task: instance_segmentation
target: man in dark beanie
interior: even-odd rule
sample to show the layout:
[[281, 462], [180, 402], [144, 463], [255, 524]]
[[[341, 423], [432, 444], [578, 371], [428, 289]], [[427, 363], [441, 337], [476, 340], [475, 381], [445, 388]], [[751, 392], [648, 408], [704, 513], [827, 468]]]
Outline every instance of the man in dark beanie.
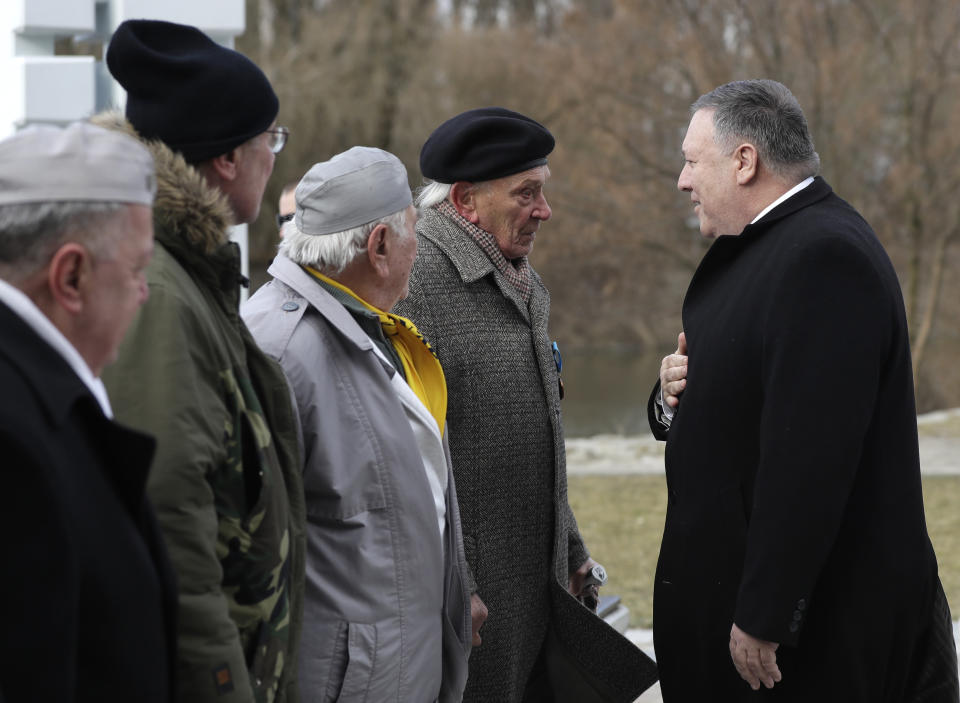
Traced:
[[297, 646], [301, 618], [304, 547], [304, 513], [295, 424], [289, 393], [281, 369], [259, 350], [239, 316], [240, 259], [238, 246], [228, 240], [227, 227], [256, 219], [264, 189], [288, 132], [275, 124], [279, 102], [264, 73], [243, 55], [218, 45], [196, 28], [161, 21], [133, 20], [120, 24], [105, 55], [109, 70], [127, 92], [126, 117], [110, 112], [95, 119], [99, 124], [138, 135], [151, 148], [157, 167], [158, 194], [154, 206], [156, 249], [147, 273], [150, 295], [130, 329], [116, 364], [104, 375], [118, 419], [158, 437], [158, 449], [148, 485], [179, 578], [178, 699], [182, 701], [254, 702], [295, 700]]
[[[567, 500], [564, 439], [560, 409], [562, 390], [559, 353], [548, 335], [549, 293], [527, 259], [541, 224], [552, 216], [543, 190], [551, 172], [546, 161], [555, 144], [550, 131], [529, 117], [499, 107], [469, 110], [440, 125], [423, 145], [420, 157], [421, 172], [432, 181], [419, 193], [418, 254], [409, 282], [409, 296], [395, 307], [397, 312], [411, 319], [431, 343], [443, 366], [449, 390], [447, 418], [472, 598], [475, 637], [464, 700], [482, 702], [550, 701], [560, 689], [580, 700], [633, 700], [653, 682], [652, 665], [639, 650], [576, 600], [595, 603], [603, 570], [590, 558]], [[579, 646], [575, 653], [566, 646], [573, 640]], [[586, 668], [588, 683], [576, 675]]]

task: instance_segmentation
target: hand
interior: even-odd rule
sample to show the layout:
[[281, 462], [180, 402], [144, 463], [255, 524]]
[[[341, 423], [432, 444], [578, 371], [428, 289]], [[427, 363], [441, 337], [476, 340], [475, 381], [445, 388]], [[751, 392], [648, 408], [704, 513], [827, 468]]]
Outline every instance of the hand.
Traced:
[[776, 661], [776, 651], [779, 644], [758, 639], [744, 632], [734, 623], [731, 630], [729, 648], [734, 665], [741, 678], [749, 684], [754, 691], [759, 690], [761, 682], [767, 689], [772, 689], [775, 683], [781, 681], [782, 676]]
[[481, 646], [482, 640], [479, 632], [488, 615], [488, 609], [478, 595], [475, 593], [471, 595], [470, 605], [472, 624], [472, 646]]
[[593, 559], [589, 558], [575, 572], [571, 572], [569, 577], [568, 590], [574, 597], [580, 596], [583, 590], [584, 582], [591, 568], [597, 564]]
[[685, 333], [681, 332], [678, 336], [678, 348], [674, 353], [667, 356], [662, 360], [660, 372], [660, 380], [664, 403], [672, 408], [677, 408], [680, 401], [679, 396], [683, 391], [686, 384], [687, 366], [688, 360]]

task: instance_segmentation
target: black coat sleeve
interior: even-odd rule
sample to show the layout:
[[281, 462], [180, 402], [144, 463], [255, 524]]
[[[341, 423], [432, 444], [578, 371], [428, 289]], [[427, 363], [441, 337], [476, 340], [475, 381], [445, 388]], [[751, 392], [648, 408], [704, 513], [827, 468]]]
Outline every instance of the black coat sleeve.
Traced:
[[758, 468], [756, 474], [744, 567], [734, 620], [747, 633], [770, 641], [793, 644], [800, 638], [794, 616], [805, 608], [845, 517], [845, 507], [859, 466], [864, 440], [873, 414], [885, 356], [890, 345], [893, 302], [888, 285], [862, 249], [842, 239], [812, 238], [785, 262], [782, 279], [761, 320], [764, 350], [760, 375], [763, 390]]
[[79, 598], [77, 558], [64, 517], [64, 505], [57, 483], [47, 464], [30, 445], [39, 438], [13, 437], [5, 433], [0, 439], [4, 454], [0, 464], [0, 480], [8, 497], [0, 514], [0, 562], [3, 566], [3, 577], [0, 581], [0, 601], [3, 605], [4, 621], [0, 629], [0, 688], [3, 692], [2, 699], [11, 703], [22, 701], [73, 701], [77, 678], [77, 602]]

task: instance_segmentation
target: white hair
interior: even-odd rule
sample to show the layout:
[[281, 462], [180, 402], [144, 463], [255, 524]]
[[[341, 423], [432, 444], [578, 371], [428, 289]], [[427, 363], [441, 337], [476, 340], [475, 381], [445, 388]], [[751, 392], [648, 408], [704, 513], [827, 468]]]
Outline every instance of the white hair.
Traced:
[[0, 277], [10, 281], [21, 281], [45, 266], [58, 248], [68, 241], [75, 241], [83, 245], [94, 258], [109, 259], [117, 234], [116, 228], [106, 227], [107, 221], [125, 208], [127, 203], [78, 202], [64, 201], [15, 204], [0, 206]]
[[282, 229], [282, 238], [279, 245], [279, 251], [296, 263], [334, 274], [339, 274], [358, 256], [366, 251], [369, 236], [376, 226], [382, 224], [402, 238], [407, 237], [406, 208], [395, 213], [354, 228], [328, 235], [312, 235], [303, 233], [297, 228], [295, 219], [285, 223]]
[[431, 181], [423, 186], [418, 192], [415, 201], [417, 208], [424, 210], [437, 204], [448, 198], [453, 184], [446, 184], [434, 181]]

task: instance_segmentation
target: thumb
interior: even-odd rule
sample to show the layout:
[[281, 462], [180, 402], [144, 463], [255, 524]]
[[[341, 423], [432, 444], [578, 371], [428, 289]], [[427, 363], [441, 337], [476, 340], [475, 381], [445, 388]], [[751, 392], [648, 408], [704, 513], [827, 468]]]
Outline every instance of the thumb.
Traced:
[[678, 336], [678, 348], [676, 353], [682, 355], [687, 355], [687, 349], [685, 333], [681, 332]]

